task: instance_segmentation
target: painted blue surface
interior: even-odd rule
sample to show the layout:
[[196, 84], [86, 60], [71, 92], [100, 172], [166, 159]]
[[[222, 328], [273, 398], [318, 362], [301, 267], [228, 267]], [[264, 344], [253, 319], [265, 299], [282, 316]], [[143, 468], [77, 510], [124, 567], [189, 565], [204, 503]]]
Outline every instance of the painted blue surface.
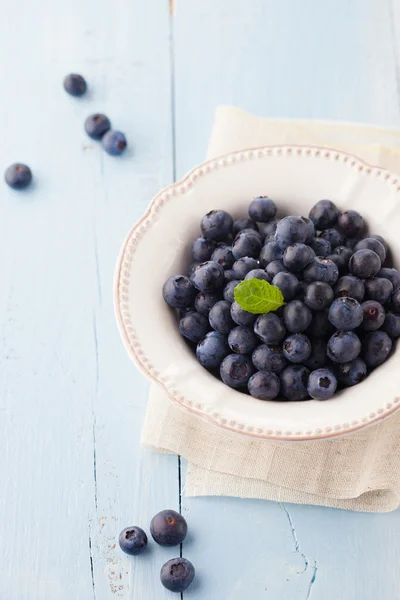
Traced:
[[[15, 159], [29, 163], [35, 175], [35, 187], [21, 196], [1, 185], [0, 202], [0, 437], [3, 446], [0, 461], [0, 598], [7, 600], [110, 600], [155, 600], [174, 597], [161, 587], [157, 577], [161, 564], [173, 555], [170, 550], [155, 548], [138, 561], [122, 555], [115, 546], [116, 534], [129, 523], [147, 526], [152, 515], [162, 508], [179, 508], [180, 478], [178, 459], [138, 449], [148, 385], [131, 364], [119, 338], [113, 314], [112, 283], [115, 260], [124, 235], [157, 190], [204, 158], [216, 105], [227, 102], [266, 116], [334, 118], [400, 126], [399, 67], [400, 7], [392, 0], [302, 0], [213, 0], [166, 0], [70, 1], [66, 3], [21, 0], [17, 10], [11, 2], [3, 6], [0, 24], [1, 127], [0, 171]], [[197, 566], [198, 581], [183, 597], [199, 600], [339, 600], [394, 600], [400, 597], [398, 573], [400, 514], [370, 515], [233, 498], [187, 498], [183, 493], [181, 503], [191, 531], [182, 551]], [[84, 117], [97, 110], [106, 112], [116, 127], [126, 132], [131, 149], [120, 160], [108, 156], [82, 132]], [[90, 88], [89, 96], [78, 101], [62, 91], [62, 77], [72, 70], [86, 75]]]

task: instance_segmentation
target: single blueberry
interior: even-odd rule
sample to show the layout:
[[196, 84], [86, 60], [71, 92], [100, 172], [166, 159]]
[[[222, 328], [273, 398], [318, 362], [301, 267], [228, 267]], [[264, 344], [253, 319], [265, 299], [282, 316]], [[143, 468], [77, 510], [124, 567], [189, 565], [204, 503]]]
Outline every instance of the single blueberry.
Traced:
[[245, 277], [245, 280], [247, 280], [255, 278], [264, 280], [268, 282], [271, 282], [271, 278], [269, 274], [264, 270], [262, 269], [254, 269], [247, 273]]
[[338, 374], [338, 380], [344, 385], [348, 387], [355, 385], [359, 383], [365, 379], [367, 375], [367, 368], [365, 362], [359, 357], [349, 362], [343, 363], [338, 365], [337, 376]]
[[252, 353], [257, 346], [259, 342], [252, 329], [248, 327], [238, 326], [232, 329], [229, 333], [228, 338], [228, 342], [229, 346], [233, 352], [240, 354], [248, 354]]
[[191, 250], [192, 256], [194, 260], [200, 262], [204, 262], [210, 260], [211, 256], [214, 251], [216, 247], [216, 242], [207, 239], [203, 237], [199, 237], [192, 243]]
[[309, 215], [310, 220], [313, 222], [316, 230], [324, 230], [334, 226], [337, 220], [339, 213], [339, 211], [336, 206], [332, 201], [328, 200], [319, 200], [311, 209]]
[[195, 571], [193, 564], [189, 560], [179, 557], [167, 561], [161, 568], [160, 577], [162, 585], [171, 592], [176, 592], [181, 593], [188, 589], [194, 579]]
[[374, 300], [382, 304], [384, 304], [388, 300], [391, 295], [393, 291], [393, 285], [388, 279], [384, 278], [375, 277], [365, 281], [366, 299]]
[[234, 256], [233, 258], [232, 248], [221, 243], [217, 247], [213, 252], [211, 256], [211, 260], [218, 263], [225, 269], [231, 269], [235, 261]]
[[397, 269], [391, 268], [383, 268], [378, 271], [377, 277], [383, 277], [390, 280], [392, 282], [394, 290], [399, 287], [400, 287], [400, 273]]
[[330, 306], [334, 298], [334, 293], [332, 287], [327, 283], [319, 281], [315, 281], [307, 285], [306, 291], [305, 295], [304, 300], [308, 307], [312, 309], [317, 311], [326, 309]]
[[320, 237], [329, 241], [331, 245], [332, 250], [333, 250], [337, 247], [342, 245], [344, 241], [344, 238], [342, 234], [337, 230], [333, 228], [329, 228], [321, 232]]
[[311, 323], [307, 331], [307, 334], [317, 338], [325, 338], [331, 335], [334, 331], [334, 327], [330, 322], [328, 318], [328, 310], [321, 311], [313, 312]]
[[279, 273], [284, 272], [288, 272], [288, 270], [285, 266], [281, 260], [273, 260], [266, 266], [265, 270], [268, 275], [269, 275], [270, 279], [270, 281]]
[[280, 247], [274, 240], [265, 244], [261, 250], [259, 256], [260, 266], [264, 268], [271, 262], [277, 260], [282, 260], [284, 251]]
[[256, 258], [259, 256], [262, 245], [262, 239], [259, 233], [252, 229], [246, 229], [239, 232], [236, 236], [233, 242], [232, 247], [233, 256], [237, 260], [243, 257], [249, 257]]
[[400, 288], [396, 288], [391, 296], [390, 300], [390, 304], [393, 311], [397, 313], [400, 313]]
[[337, 380], [330, 369], [321, 368], [311, 372], [309, 377], [307, 389], [310, 396], [315, 399], [320, 400], [326, 400], [332, 397], [336, 390], [337, 386]]
[[400, 337], [400, 314], [393, 313], [391, 312], [386, 313], [383, 329], [390, 337], [395, 338]]
[[298, 287], [299, 282], [296, 276], [291, 273], [281, 272], [273, 277], [272, 284], [280, 289], [283, 295], [286, 302], [292, 300], [296, 295]]
[[194, 306], [197, 312], [201, 314], [207, 318], [211, 309], [221, 298], [219, 294], [215, 292], [199, 292], [195, 298], [194, 302]]
[[259, 315], [254, 325], [254, 329], [255, 333], [264, 343], [273, 345], [278, 344], [284, 339], [286, 332], [282, 319], [271, 311], [270, 313]]
[[364, 316], [363, 319], [363, 329], [366, 331], [373, 331], [379, 329], [383, 324], [385, 320], [385, 310], [381, 304], [373, 300], [367, 300], [361, 304]]
[[224, 288], [223, 294], [224, 300], [225, 300], [231, 303], [234, 302], [234, 290], [236, 286], [240, 283], [242, 283], [238, 280], [231, 280]]
[[257, 318], [257, 315], [248, 312], [241, 308], [241, 307], [235, 300], [231, 306], [231, 316], [234, 322], [238, 325], [245, 326], [245, 327], [249, 326], [253, 326]]
[[247, 383], [254, 371], [254, 368], [250, 359], [248, 356], [241, 354], [230, 354], [222, 361], [220, 368], [220, 375], [223, 383], [233, 388], [238, 388], [246, 386]]
[[182, 275], [169, 277], [163, 286], [163, 296], [166, 303], [174, 308], [187, 308], [193, 306], [196, 295], [196, 291], [190, 280], [186, 277]]
[[288, 401], [298, 401], [305, 400], [308, 396], [307, 385], [310, 372], [304, 365], [290, 365], [283, 370], [280, 376], [281, 382], [281, 393]]
[[233, 270], [234, 269], [225, 269], [224, 272], [224, 282], [227, 283], [237, 280], [236, 276]]
[[179, 324], [179, 330], [182, 336], [183, 336], [192, 342], [197, 344], [206, 334], [210, 328], [209, 323], [206, 317], [202, 315], [197, 312], [189, 312], [180, 319]]
[[361, 235], [365, 227], [365, 224], [362, 216], [358, 212], [353, 210], [349, 210], [339, 214], [337, 224], [338, 228], [345, 236], [350, 238], [354, 238]]
[[146, 549], [148, 541], [146, 533], [141, 528], [136, 526], [132, 526], [122, 530], [119, 536], [119, 543], [121, 550], [127, 554], [132, 555], [137, 555]]
[[293, 300], [284, 306], [283, 315], [283, 321], [288, 332], [293, 333], [300, 333], [307, 330], [312, 320], [312, 314], [309, 308], [301, 300]]
[[222, 266], [215, 262], [211, 261], [207, 261], [199, 264], [195, 269], [191, 277], [191, 281], [196, 288], [201, 291], [213, 291], [222, 287], [224, 283], [224, 271]]
[[373, 368], [382, 364], [387, 358], [392, 348], [393, 342], [386, 332], [378, 330], [368, 333], [363, 340], [362, 347], [362, 357], [368, 367]]
[[256, 369], [260, 371], [270, 371], [275, 373], [279, 373], [289, 364], [285, 357], [281, 348], [279, 345], [272, 345], [260, 344], [254, 351], [252, 355], [252, 362]]
[[162, 546], [171, 547], [180, 544], [186, 537], [188, 528], [186, 521], [182, 515], [173, 510], [167, 509], [156, 514], [152, 519], [150, 525], [150, 531], [153, 538], [156, 543]]
[[30, 169], [27, 165], [20, 163], [14, 163], [7, 168], [5, 172], [5, 181], [8, 186], [16, 190], [21, 190], [27, 187], [31, 183], [32, 179], [32, 173]]
[[282, 249], [284, 249], [295, 243], [303, 243], [307, 240], [308, 234], [308, 227], [305, 221], [299, 216], [287, 216], [280, 220], [277, 226], [275, 234], [275, 240]]
[[345, 297], [340, 297], [333, 301], [329, 309], [328, 317], [330, 321], [335, 327], [337, 330], [348, 331], [355, 329], [361, 325], [364, 316], [363, 309], [356, 299]]
[[287, 247], [284, 252], [283, 257], [283, 262], [286, 267], [291, 271], [295, 272], [300, 271], [306, 267], [311, 261], [315, 257], [315, 253], [312, 248], [304, 244], [297, 243]]
[[201, 221], [201, 230], [204, 237], [217, 242], [225, 241], [232, 231], [233, 225], [233, 220], [230, 214], [223, 210], [212, 210], [203, 217]]
[[372, 250], [378, 255], [380, 259], [382, 264], [383, 264], [386, 258], [386, 252], [385, 248], [381, 242], [375, 238], [368, 237], [359, 241], [354, 248], [355, 252], [359, 250], [366, 249]]
[[264, 197], [257, 197], [250, 203], [248, 211], [250, 218], [257, 222], [267, 222], [274, 218], [277, 212], [277, 208], [274, 202], [266, 196]]
[[370, 278], [375, 276], [381, 268], [381, 261], [378, 255], [374, 251], [367, 249], [362, 249], [355, 252], [350, 259], [349, 264], [349, 269], [352, 274], [362, 279]]
[[234, 327], [234, 323], [231, 316], [231, 304], [225, 300], [221, 300], [216, 303], [211, 309], [209, 313], [209, 321], [211, 326], [214, 330], [219, 332], [223, 334], [228, 334], [233, 327]]
[[355, 359], [360, 354], [361, 348], [361, 343], [359, 337], [352, 331], [338, 331], [332, 335], [327, 344], [327, 353], [329, 358], [333, 361], [338, 363], [349, 362]]
[[243, 219], [236, 220], [233, 224], [233, 233], [235, 236], [241, 231], [245, 229], [253, 229], [258, 232], [258, 227], [256, 222], [251, 219], [247, 219], [243, 218]]
[[127, 147], [127, 141], [126, 137], [122, 132], [114, 130], [108, 130], [102, 137], [101, 142], [104, 149], [108, 154], [112, 156], [116, 156], [120, 155], [124, 152]]
[[326, 257], [332, 253], [332, 249], [329, 240], [319, 237], [315, 237], [307, 243], [314, 252], [316, 256], [322, 257]]
[[64, 78], [63, 85], [66, 92], [72, 96], [77, 97], [84, 95], [87, 89], [87, 85], [85, 80], [80, 74], [71, 73]]
[[308, 358], [304, 361], [304, 365], [309, 369], [314, 370], [322, 367], [326, 364], [327, 360], [327, 346], [325, 340], [316, 338], [310, 340], [311, 344], [311, 352]]
[[255, 269], [259, 267], [258, 261], [254, 258], [248, 257], [242, 257], [237, 260], [233, 265], [232, 269], [235, 275], [237, 280], [243, 280], [248, 272]]
[[311, 353], [311, 344], [309, 338], [305, 335], [301, 333], [296, 333], [289, 336], [284, 340], [283, 345], [283, 351], [284, 355], [290, 362], [297, 363], [301, 363], [307, 360]]
[[273, 400], [278, 396], [280, 389], [280, 379], [275, 373], [266, 371], [258, 371], [249, 378], [248, 385], [249, 394], [255, 398], [262, 400]]
[[111, 128], [111, 124], [109, 120], [106, 115], [97, 113], [89, 116], [86, 120], [84, 126], [86, 132], [88, 136], [92, 138], [97, 140], [101, 139], [106, 132]]
[[208, 369], [214, 369], [219, 367], [223, 359], [231, 352], [225, 335], [215, 331], [210, 331], [198, 344], [196, 350], [196, 355], [198, 360], [202, 366]]
[[322, 281], [331, 285], [333, 285], [337, 281], [339, 274], [338, 268], [334, 262], [326, 258], [320, 257], [316, 257], [312, 259], [312, 260], [303, 271], [303, 276], [305, 281], [309, 283], [315, 281]]
[[383, 245], [385, 250], [386, 256], [387, 257], [390, 251], [389, 245], [388, 244], [384, 238], [382, 236], [374, 234], [367, 237], [372, 238], [378, 240]]
[[350, 297], [356, 299], [359, 303], [363, 300], [365, 293], [365, 286], [363, 282], [359, 279], [351, 275], [346, 275], [339, 278], [334, 288], [334, 292], [336, 297]]

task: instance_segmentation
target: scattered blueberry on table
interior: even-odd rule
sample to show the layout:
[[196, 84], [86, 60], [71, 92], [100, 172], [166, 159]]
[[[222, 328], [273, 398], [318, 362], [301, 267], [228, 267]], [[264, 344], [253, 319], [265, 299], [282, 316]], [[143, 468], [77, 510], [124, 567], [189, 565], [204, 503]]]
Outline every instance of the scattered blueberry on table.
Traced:
[[20, 163], [14, 163], [7, 168], [5, 172], [5, 180], [8, 186], [16, 190], [21, 190], [27, 187], [31, 183], [32, 179], [32, 174], [30, 169], [27, 165]]
[[186, 590], [191, 584], [195, 575], [195, 570], [193, 564], [187, 559], [178, 557], [178, 558], [171, 559], [166, 562], [161, 569], [160, 576], [161, 582], [165, 588], [172, 592], [176, 592], [180, 593]]
[[277, 208], [272, 199], [262, 195], [250, 203], [247, 215], [235, 215], [236, 221], [226, 210], [213, 210], [203, 217], [200, 224], [201, 236], [193, 242], [188, 263], [192, 260], [188, 273], [169, 277], [163, 288], [164, 301], [170, 306], [181, 311], [179, 330], [196, 347], [196, 355], [201, 365], [217, 376], [227, 385], [261, 400], [298, 401], [309, 399], [328, 400], [340, 389], [358, 384], [390, 356], [395, 341], [400, 335], [400, 272], [390, 264], [390, 247], [381, 235], [369, 233], [363, 217], [355, 210], [342, 211], [330, 200], [321, 200], [312, 207], [307, 217], [292, 215], [277, 218]]
[[106, 132], [110, 130], [111, 126], [111, 122], [106, 115], [97, 113], [87, 117], [84, 124], [85, 130], [88, 136], [96, 140], [100, 140]]
[[187, 532], [187, 525], [186, 521], [182, 515], [173, 510], [163, 510], [155, 515], [152, 519], [150, 525], [150, 532], [155, 542], [162, 546], [175, 546], [181, 543], [185, 539]]
[[71, 73], [64, 78], [63, 84], [65, 91], [72, 96], [77, 97], [81, 97], [86, 93], [87, 89], [87, 84], [84, 78], [79, 74]]
[[103, 147], [106, 152], [112, 156], [116, 156], [122, 154], [125, 150], [127, 146], [127, 141], [125, 135], [119, 131], [109, 130], [102, 136], [101, 141]]
[[146, 533], [141, 528], [136, 526], [132, 526], [124, 529], [119, 536], [119, 543], [121, 550], [127, 554], [132, 555], [138, 555], [146, 549], [148, 541]]

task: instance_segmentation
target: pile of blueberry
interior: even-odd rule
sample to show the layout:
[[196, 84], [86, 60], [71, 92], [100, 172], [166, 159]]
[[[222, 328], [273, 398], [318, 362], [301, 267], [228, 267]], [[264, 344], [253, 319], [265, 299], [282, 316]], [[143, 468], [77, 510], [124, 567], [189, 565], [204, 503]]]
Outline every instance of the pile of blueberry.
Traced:
[[[150, 532], [155, 542], [161, 546], [170, 547], [176, 546], [182, 543], [186, 536], [188, 528], [186, 521], [183, 516], [173, 510], [163, 510], [155, 515], [151, 521], [150, 526]], [[161, 582], [165, 588], [173, 592], [183, 592], [189, 587], [193, 580], [195, 575], [195, 570], [191, 562], [184, 558], [178, 557], [167, 561], [161, 568], [160, 576]], [[139, 555], [147, 548], [148, 540], [146, 533], [139, 527], [133, 526], [124, 529], [119, 536], [119, 544], [121, 549], [126, 553], [130, 555]]]
[[[340, 388], [354, 385], [362, 381], [370, 371], [384, 362], [392, 351], [393, 340], [400, 336], [400, 272], [390, 266], [389, 247], [381, 236], [367, 234], [363, 217], [353, 209], [341, 213], [331, 200], [321, 200], [310, 210], [309, 217], [287, 216], [279, 220], [275, 203], [269, 197], [258, 197], [251, 202], [248, 211], [249, 217], [234, 221], [225, 210], [212, 210], [201, 221], [201, 236], [190, 246], [193, 261], [186, 275], [171, 276], [163, 285], [163, 296], [168, 305], [179, 310], [179, 331], [192, 344], [201, 365], [222, 379], [225, 384], [262, 400], [283, 400], [328, 399]], [[264, 280], [281, 290], [285, 304], [276, 311], [260, 314], [247, 311], [237, 301], [236, 286], [253, 278]]]

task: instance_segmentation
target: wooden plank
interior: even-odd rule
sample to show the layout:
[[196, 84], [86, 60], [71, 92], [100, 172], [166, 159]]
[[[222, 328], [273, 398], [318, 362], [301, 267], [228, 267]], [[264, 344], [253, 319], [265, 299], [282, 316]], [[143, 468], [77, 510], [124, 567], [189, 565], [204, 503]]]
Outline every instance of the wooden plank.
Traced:
[[[215, 108], [219, 104], [234, 104], [260, 115], [270, 116], [351, 120], [399, 126], [398, 46], [395, 37], [400, 28], [398, 10], [379, 0], [324, 1], [254, 0], [245, 3], [238, 0], [202, 1], [204, 2], [177, 2], [174, 15], [174, 42], [176, 95], [176, 145], [178, 177], [204, 157]], [[378, 596], [384, 600], [391, 600], [399, 595], [395, 567], [400, 557], [400, 551], [395, 541], [400, 532], [399, 512], [386, 515], [364, 515], [313, 507], [282, 505], [267, 502], [226, 498], [189, 498], [182, 496], [182, 508], [191, 528], [191, 539], [183, 547], [184, 555], [193, 560], [199, 575], [198, 583], [185, 597], [201, 600], [218, 598], [238, 600], [245, 596], [257, 600], [263, 598], [297, 600], [320, 598], [327, 600], [373, 600]]]
[[[119, 248], [128, 229], [141, 214], [154, 193], [172, 179], [171, 106], [169, 58], [169, 4], [161, 0], [120, 0], [116, 3], [72, 0], [63, 4], [40, 0], [35, 3], [23, 1], [17, 12], [11, 4], [4, 6], [0, 27], [1, 78], [4, 83], [1, 99], [0, 124], [3, 142], [0, 146], [0, 172], [15, 159], [29, 163], [35, 175], [35, 187], [22, 195], [1, 187], [0, 250], [1, 293], [0, 298], [0, 355], [1, 359], [0, 428], [3, 453], [0, 461], [1, 499], [0, 597], [12, 600], [85, 600], [165, 598], [157, 573], [167, 553], [150, 553], [141, 561], [131, 560], [115, 548], [116, 536], [123, 527], [137, 522], [147, 527], [152, 514], [165, 507], [178, 508], [178, 458], [154, 456], [138, 448], [148, 386], [130, 362], [120, 340], [113, 313], [112, 294], [113, 273]], [[85, 137], [82, 123], [88, 114], [99, 111], [107, 112], [116, 128], [126, 132], [130, 147], [125, 156], [115, 159], [104, 154], [98, 144]], [[86, 75], [91, 92], [80, 101], [67, 96], [62, 88], [62, 77], [72, 70]]]

